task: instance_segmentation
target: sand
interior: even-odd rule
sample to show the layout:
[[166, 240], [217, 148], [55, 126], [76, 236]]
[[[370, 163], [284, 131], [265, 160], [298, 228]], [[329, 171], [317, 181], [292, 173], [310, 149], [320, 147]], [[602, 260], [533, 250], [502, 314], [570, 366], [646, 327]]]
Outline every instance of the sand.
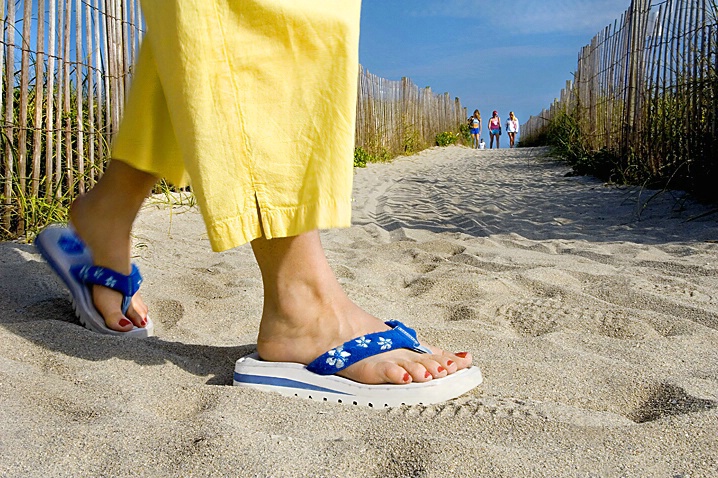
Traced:
[[102, 476], [361, 477], [718, 477], [718, 216], [714, 207], [698, 205], [680, 193], [612, 187], [590, 178], [565, 176], [570, 169], [537, 149], [475, 151], [460, 146], [434, 149], [356, 171], [354, 227], [321, 233], [330, 263], [349, 295], [364, 308], [381, 317], [405, 320], [430, 342], [451, 350], [470, 350], [486, 376], [483, 385], [461, 398], [438, 405], [378, 410], [290, 398], [230, 386], [234, 360], [253, 351], [262, 303], [261, 279], [248, 245], [225, 253], [212, 253], [197, 208], [151, 200], [136, 222], [134, 253], [145, 278], [142, 290], [156, 325], [156, 337], [146, 340], [106, 337], [86, 331], [74, 318], [67, 292], [30, 244], [0, 242], [0, 477]]

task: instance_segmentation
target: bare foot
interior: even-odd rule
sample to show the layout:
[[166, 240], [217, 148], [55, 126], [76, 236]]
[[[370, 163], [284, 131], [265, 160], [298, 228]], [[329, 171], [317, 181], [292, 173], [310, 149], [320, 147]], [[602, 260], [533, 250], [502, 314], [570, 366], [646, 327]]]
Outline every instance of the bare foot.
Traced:
[[[92, 251], [94, 264], [100, 266], [112, 269], [123, 274], [131, 273], [130, 252], [130, 236], [117, 232], [117, 226], [110, 224], [113, 220], [112, 216], [98, 214], [91, 212], [92, 204], [84, 197], [80, 197], [73, 203], [70, 216], [72, 224], [78, 235]], [[121, 312], [122, 294], [114, 290], [98, 285], [92, 285], [93, 302], [97, 310], [104, 319], [108, 328], [118, 331], [127, 331], [132, 330], [134, 326], [143, 327], [147, 324], [148, 309], [138, 292], [134, 295], [126, 315]]]
[[[354, 338], [389, 329], [382, 321], [362, 310], [347, 297], [326, 261], [317, 230], [296, 237], [270, 240], [262, 239], [253, 241], [252, 245], [263, 275], [265, 297], [263, 314], [257, 341], [258, 353], [264, 360], [293, 362], [307, 364], [325, 352]], [[470, 366], [472, 359], [469, 353], [452, 354], [428, 345], [434, 354], [421, 354], [403, 348], [367, 358], [341, 371], [339, 375], [367, 384], [424, 382], [445, 376]]]
[[[366, 313], [347, 299], [341, 298], [325, 307], [319, 307], [323, 312], [318, 315], [312, 312], [313, 307], [304, 306], [300, 320], [263, 316], [257, 343], [258, 353], [266, 361], [284, 361], [308, 364], [323, 353], [352, 339], [372, 333], [388, 330], [387, 326], [380, 320]], [[472, 359], [469, 353], [452, 354], [428, 345], [434, 354], [422, 354], [406, 349], [400, 349], [367, 358], [339, 372], [341, 376], [366, 384], [425, 382], [436, 378], [440, 378], [471, 365]], [[336, 302], [344, 302], [343, 311], [332, 310]], [[296, 326], [296, 322], [305, 322], [306, 326]]]
[[[156, 180], [153, 176], [139, 171], [119, 161], [112, 161], [102, 178], [93, 189], [73, 202], [70, 213], [71, 222], [80, 238], [86, 243], [92, 252], [95, 265], [112, 269], [123, 274], [129, 274], [131, 270], [130, 250], [131, 246], [131, 228], [137, 213], [152, 186]], [[145, 327], [147, 323], [148, 309], [138, 292], [133, 296], [130, 306], [125, 316], [121, 311], [122, 293], [94, 284], [92, 292], [94, 305], [110, 329], [125, 332], [137, 327]]]

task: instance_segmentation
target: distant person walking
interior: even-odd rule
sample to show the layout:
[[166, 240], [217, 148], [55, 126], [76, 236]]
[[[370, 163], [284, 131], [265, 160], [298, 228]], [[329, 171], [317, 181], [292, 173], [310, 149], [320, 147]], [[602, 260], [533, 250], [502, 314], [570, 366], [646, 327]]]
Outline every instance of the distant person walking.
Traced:
[[480, 141], [481, 121], [481, 117], [480, 113], [477, 108], [469, 119], [469, 123], [470, 131], [472, 138], [472, 148], [479, 149]]
[[509, 118], [506, 123], [506, 127], [508, 136], [510, 141], [510, 148], [515, 148], [515, 139], [516, 135], [519, 131], [519, 121], [515, 116], [513, 110], [509, 114]]
[[488, 126], [490, 137], [490, 149], [493, 149], [494, 137], [496, 140], [496, 145], [497, 149], [500, 148], [499, 139], [502, 131], [501, 124], [501, 120], [499, 116], [497, 111], [493, 111], [492, 116], [488, 122]]

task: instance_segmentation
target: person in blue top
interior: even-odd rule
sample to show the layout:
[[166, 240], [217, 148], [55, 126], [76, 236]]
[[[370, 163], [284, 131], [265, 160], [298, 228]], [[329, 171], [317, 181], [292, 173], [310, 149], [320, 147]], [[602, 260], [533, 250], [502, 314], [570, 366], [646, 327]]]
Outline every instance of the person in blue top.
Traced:
[[481, 121], [481, 117], [480, 113], [477, 108], [469, 119], [470, 132], [472, 137], [472, 148], [479, 149], [480, 141]]

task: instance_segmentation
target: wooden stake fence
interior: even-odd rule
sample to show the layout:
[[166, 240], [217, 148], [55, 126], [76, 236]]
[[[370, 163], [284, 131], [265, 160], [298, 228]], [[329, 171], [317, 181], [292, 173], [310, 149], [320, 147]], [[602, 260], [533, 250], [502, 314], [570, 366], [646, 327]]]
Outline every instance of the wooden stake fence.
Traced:
[[141, 24], [138, 0], [0, 0], [0, 17], [2, 21], [2, 34], [0, 38], [0, 104], [2, 108], [1, 166], [2, 196], [2, 231], [22, 235], [25, 228], [25, 212], [22, 208], [30, 201], [45, 201], [49, 203], [58, 198], [68, 199], [90, 187], [104, 168], [111, 137], [118, 125], [130, 72], [141, 37]]
[[408, 77], [398, 81], [388, 80], [377, 76], [360, 67], [357, 115], [356, 145], [374, 154], [387, 154], [393, 157], [400, 154], [417, 151], [434, 144], [436, 135], [445, 131], [458, 132], [459, 126], [465, 123], [467, 112], [458, 98], [452, 99], [448, 93], [434, 94], [429, 87], [419, 88]]
[[567, 83], [560, 96], [549, 108], [530, 118], [522, 127], [522, 138], [527, 142], [546, 133], [552, 120], [560, 114], [568, 114], [576, 119], [585, 148], [590, 151], [606, 150], [631, 161], [649, 177], [683, 177], [684, 182], [699, 182], [718, 177], [718, 134], [718, 2], [714, 0], [634, 0], [621, 18], [597, 34], [579, 54], [574, 80]]

